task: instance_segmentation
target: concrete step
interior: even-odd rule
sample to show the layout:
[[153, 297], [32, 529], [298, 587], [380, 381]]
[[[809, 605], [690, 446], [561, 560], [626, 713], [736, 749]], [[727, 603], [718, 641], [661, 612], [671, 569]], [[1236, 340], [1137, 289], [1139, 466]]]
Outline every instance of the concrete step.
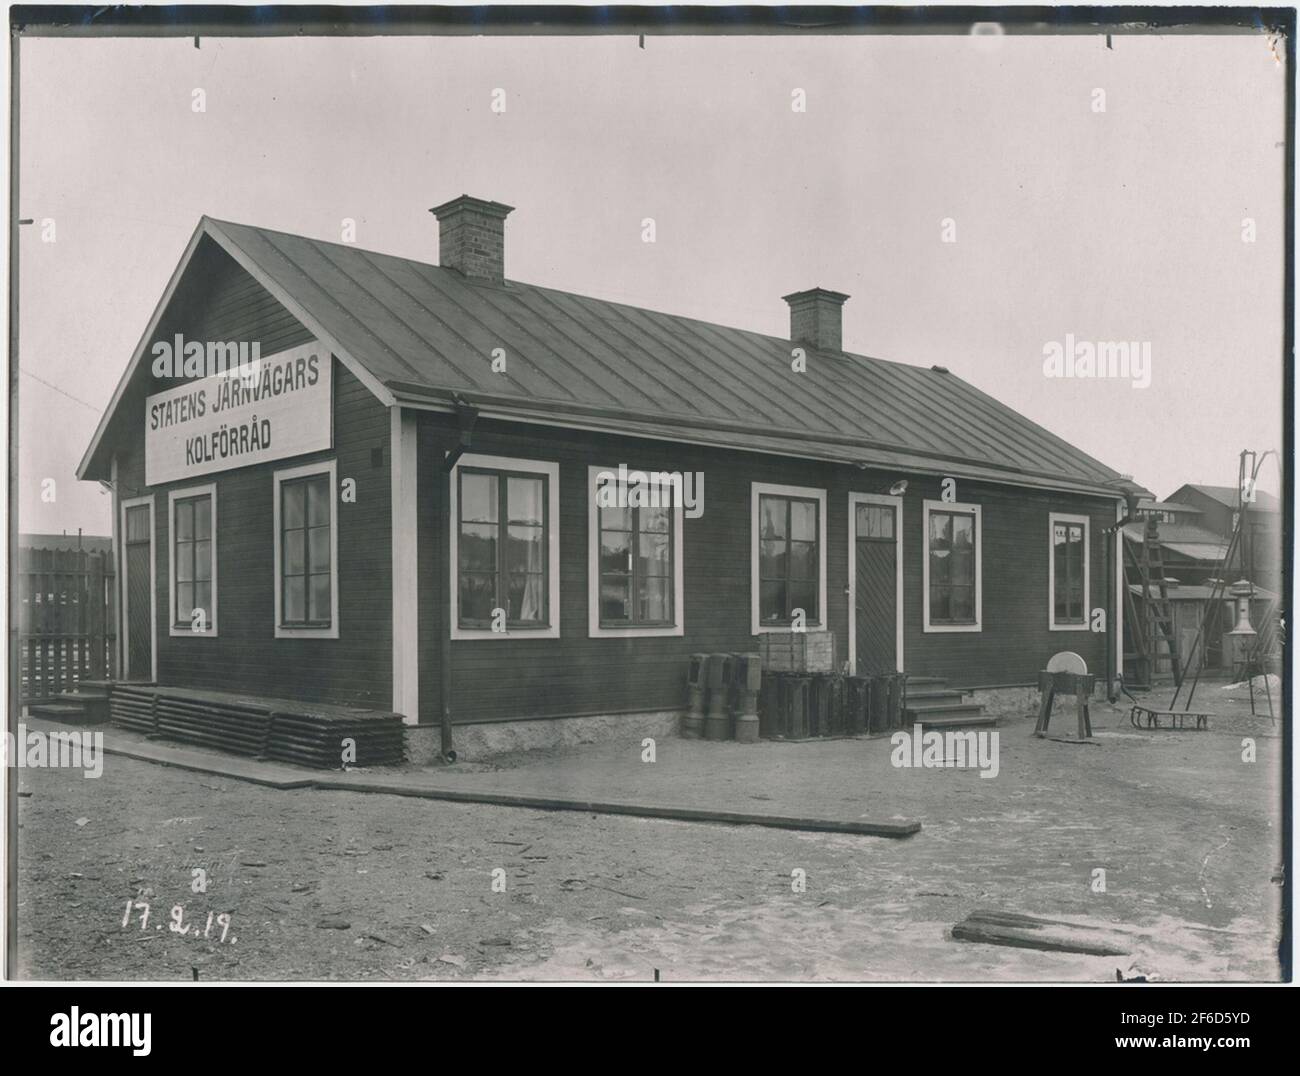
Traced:
[[905, 709], [906, 713], [936, 713], [965, 712], [982, 712], [983, 708], [982, 704], [971, 702], [964, 702], [959, 698], [955, 700], [949, 699], [930, 699], [916, 700], [909, 694]]
[[964, 693], [958, 690], [937, 686], [923, 686], [919, 688], [914, 688], [909, 684], [907, 692], [907, 699], [909, 704], [915, 701], [940, 701], [958, 703], [964, 698]]
[[84, 707], [79, 704], [62, 701], [49, 702], [33, 704], [28, 707], [28, 714], [59, 720], [68, 718], [84, 716]]
[[111, 715], [108, 697], [103, 695], [64, 693], [50, 701], [29, 706], [28, 711], [31, 715], [72, 724], [91, 725], [108, 723]]
[[985, 714], [978, 708], [976, 713], [954, 712], [916, 715], [913, 721], [927, 730], [935, 730], [961, 728], [966, 729], [995, 728], [998, 724], [998, 718], [994, 715]]
[[920, 676], [909, 676], [907, 682], [909, 693], [913, 686], [922, 687], [930, 686], [937, 687], [947, 685], [947, 678]]

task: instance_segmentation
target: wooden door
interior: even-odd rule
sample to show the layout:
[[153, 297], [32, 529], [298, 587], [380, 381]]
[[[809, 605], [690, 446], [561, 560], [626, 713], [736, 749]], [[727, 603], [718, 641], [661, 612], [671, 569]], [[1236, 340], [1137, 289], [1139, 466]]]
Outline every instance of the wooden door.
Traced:
[[897, 529], [899, 524], [897, 504], [859, 503], [855, 505], [855, 625], [856, 673], [862, 675], [896, 672], [898, 667], [897, 624]]
[[151, 505], [143, 504], [125, 508], [124, 542], [125, 602], [127, 645], [125, 680], [152, 680], [153, 650], [152, 604], [153, 600], [152, 574]]

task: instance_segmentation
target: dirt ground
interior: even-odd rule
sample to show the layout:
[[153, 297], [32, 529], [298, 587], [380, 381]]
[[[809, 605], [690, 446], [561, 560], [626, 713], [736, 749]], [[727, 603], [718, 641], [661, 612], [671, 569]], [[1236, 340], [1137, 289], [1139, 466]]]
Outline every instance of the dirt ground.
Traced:
[[[746, 746], [665, 739], [653, 764], [642, 763], [640, 740], [507, 759], [500, 767], [445, 771], [441, 779], [487, 786], [635, 799], [639, 795], [781, 813], [801, 800], [833, 816], [919, 819], [922, 832], [897, 840], [461, 804], [347, 791], [279, 790], [110, 755], [99, 780], [68, 770], [19, 769], [18, 972], [34, 979], [239, 980], [509, 979], [544, 980], [1114, 980], [1117, 971], [1170, 980], [1275, 980], [1281, 886], [1280, 733], [1211, 686], [1196, 698], [1222, 712], [1207, 732], [1139, 732], [1119, 708], [1094, 707], [1095, 745], [1033, 740], [1031, 717], [1003, 724], [998, 777], [985, 780], [975, 771], [894, 769], [888, 739]], [[953, 941], [951, 926], [975, 909], [998, 909], [1116, 928], [1132, 939], [1131, 957], [1091, 957]], [[202, 934], [209, 912], [231, 916], [224, 943], [219, 924]], [[1257, 760], [1243, 762], [1243, 737], [1255, 739]], [[195, 892], [195, 869], [206, 873], [206, 892]], [[176, 904], [187, 932], [171, 930]], [[804, 892], [791, 884], [797, 870], [807, 877]], [[136, 901], [150, 904], [144, 929]]]

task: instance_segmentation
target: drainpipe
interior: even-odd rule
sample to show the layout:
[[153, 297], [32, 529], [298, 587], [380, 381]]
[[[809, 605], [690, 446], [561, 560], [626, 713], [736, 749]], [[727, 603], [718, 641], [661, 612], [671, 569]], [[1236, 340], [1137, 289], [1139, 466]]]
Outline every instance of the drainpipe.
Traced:
[[[1115, 667], [1115, 648], [1113, 635], [1118, 619], [1118, 611], [1115, 607], [1116, 597], [1116, 586], [1115, 571], [1118, 564], [1121, 584], [1123, 579], [1123, 561], [1122, 557], [1123, 527], [1136, 519], [1138, 499], [1137, 495], [1129, 492], [1126, 496], [1126, 514], [1112, 526], [1105, 529], [1103, 534], [1114, 541], [1106, 543], [1106, 603], [1107, 619], [1106, 676], [1108, 699], [1112, 704], [1119, 698], [1117, 684], [1122, 675], [1122, 666], [1118, 671]], [[1119, 634], [1119, 641], [1122, 648], [1122, 630]]]
[[441, 648], [439, 677], [441, 702], [440, 717], [440, 755], [446, 763], [455, 763], [457, 756], [453, 747], [451, 705], [453, 680], [451, 638], [451, 587], [455, 584], [451, 578], [450, 547], [451, 528], [454, 524], [450, 515], [451, 475], [459, 459], [471, 445], [473, 428], [479, 413], [459, 396], [455, 396], [460, 441], [445, 455], [440, 476], [440, 517], [442, 522], [439, 543], [441, 603], [440, 616], [440, 632]]

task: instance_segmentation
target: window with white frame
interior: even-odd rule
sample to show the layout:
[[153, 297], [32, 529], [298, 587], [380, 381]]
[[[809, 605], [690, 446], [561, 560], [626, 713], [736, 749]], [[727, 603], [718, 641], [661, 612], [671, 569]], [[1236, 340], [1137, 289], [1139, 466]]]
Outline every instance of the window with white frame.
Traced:
[[168, 493], [170, 534], [169, 551], [170, 607], [169, 634], [173, 636], [215, 636], [217, 632], [216, 507], [216, 487], [214, 483], [172, 491]]
[[467, 454], [459, 459], [451, 477], [451, 556], [452, 638], [559, 637], [558, 556], [558, 465], [551, 462]]
[[820, 628], [824, 622], [826, 598], [826, 492], [822, 489], [753, 483], [751, 489], [751, 564], [752, 632], [790, 631], [800, 614], [803, 627]]
[[336, 465], [334, 459], [274, 472], [275, 585], [275, 636], [337, 638], [339, 629], [336, 494]]
[[926, 547], [923, 563], [923, 630], [931, 632], [981, 631], [982, 596], [981, 583], [981, 506], [926, 500], [924, 504], [924, 531]]
[[684, 633], [682, 530], [683, 511], [680, 499], [680, 477], [661, 472], [628, 471], [634, 480], [622, 488], [618, 483], [619, 469], [590, 466], [589, 471], [589, 636], [680, 636]]
[[1087, 516], [1051, 513], [1049, 517], [1050, 558], [1049, 565], [1049, 626], [1051, 630], [1087, 630], [1089, 583], [1089, 520]]

